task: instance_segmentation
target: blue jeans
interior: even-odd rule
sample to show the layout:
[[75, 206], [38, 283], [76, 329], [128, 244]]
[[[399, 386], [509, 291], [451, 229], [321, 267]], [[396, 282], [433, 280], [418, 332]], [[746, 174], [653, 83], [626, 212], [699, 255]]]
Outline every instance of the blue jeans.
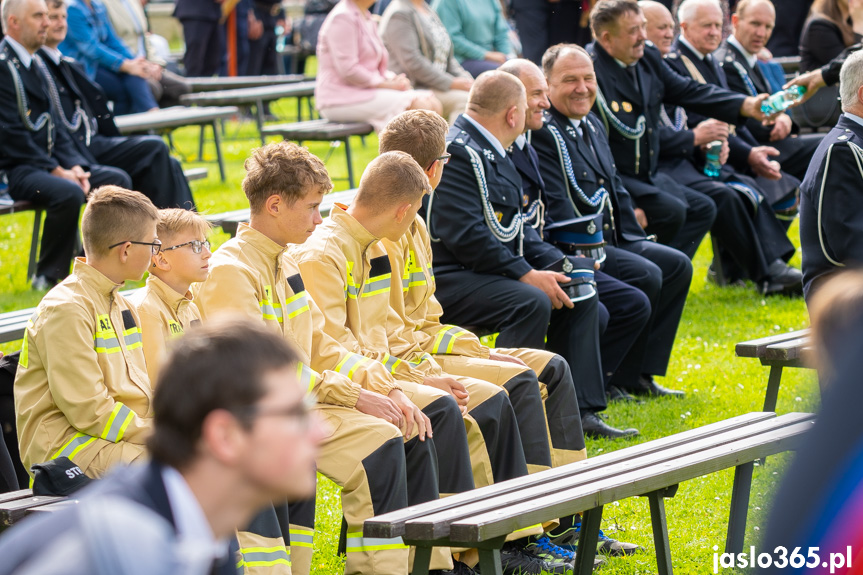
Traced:
[[114, 102], [114, 115], [120, 115], [143, 112], [158, 107], [151, 90], [143, 78], [119, 72], [115, 72], [101, 67], [97, 68], [95, 82], [101, 86], [109, 100]]

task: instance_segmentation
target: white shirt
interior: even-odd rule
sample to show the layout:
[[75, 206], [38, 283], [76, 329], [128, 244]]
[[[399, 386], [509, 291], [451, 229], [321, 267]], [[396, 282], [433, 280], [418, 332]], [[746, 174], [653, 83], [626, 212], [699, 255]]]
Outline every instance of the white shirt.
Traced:
[[55, 64], [59, 65], [62, 57], [62, 53], [56, 48], [52, 48], [44, 45], [43, 44], [42, 49], [50, 58]]
[[26, 48], [11, 37], [7, 35], [5, 38], [17, 55], [22, 65], [29, 71], [32, 60], [32, 56]]
[[861, 117], [851, 113], [843, 111], [844, 116], [862, 126], [863, 126], [863, 117]]
[[525, 134], [520, 134], [516, 139], [514, 143], [519, 149], [523, 150], [526, 144], [527, 140]]
[[579, 136], [583, 136], [582, 129], [580, 126], [582, 120], [577, 119], [569, 118], [570, 123], [572, 124]]
[[744, 56], [750, 68], [754, 68], [756, 64], [758, 59], [757, 55], [750, 54], [739, 42], [734, 35], [730, 35], [728, 39], [728, 43], [732, 45], [740, 51]]
[[505, 149], [501, 142], [489, 131], [483, 126], [466, 114], [463, 114], [463, 117], [479, 130], [482, 135], [489, 141], [501, 157], [505, 157], [506, 153]]
[[178, 537], [178, 545], [183, 551], [177, 555], [186, 560], [190, 573], [208, 574], [214, 560], [225, 556], [229, 548], [226, 540], [216, 540], [211, 527], [196, 497], [182, 475], [173, 467], [163, 466], [161, 473], [171, 508]]
[[698, 50], [681, 34], [679, 37], [679, 41], [683, 44], [695, 54], [699, 59], [703, 61], [706, 56], [707, 55], [703, 54]]

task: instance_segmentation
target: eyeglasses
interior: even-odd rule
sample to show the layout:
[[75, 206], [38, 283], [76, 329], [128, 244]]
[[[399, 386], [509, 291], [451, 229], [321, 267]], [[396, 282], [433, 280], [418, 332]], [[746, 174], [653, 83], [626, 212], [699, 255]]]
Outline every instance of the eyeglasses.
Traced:
[[192, 246], [193, 253], [198, 254], [202, 253], [202, 248], [210, 249], [210, 242], [207, 240], [202, 241], [200, 240], [194, 240], [181, 244], [169, 247], [162, 248], [162, 251], [169, 251], [178, 249], [187, 246]]
[[436, 158], [427, 166], [426, 171], [427, 171], [433, 167], [435, 163], [441, 161], [442, 165], [446, 165], [449, 161], [451, 157], [451, 154], [448, 153]]
[[152, 255], [156, 255], [160, 252], [162, 248], [162, 244], [160, 240], [156, 239], [152, 242], [143, 242], [128, 240], [117, 243], [112, 245], [107, 248], [112, 249], [123, 244], [128, 243], [139, 245], [146, 245], [151, 246], [151, 251]]
[[300, 425], [304, 430], [308, 427], [311, 408], [317, 403], [317, 399], [315, 395], [311, 394], [306, 394], [301, 402], [289, 407], [275, 408], [263, 408], [257, 405], [249, 406], [236, 410], [250, 418], [265, 417], [275, 417], [291, 419], [296, 419]]

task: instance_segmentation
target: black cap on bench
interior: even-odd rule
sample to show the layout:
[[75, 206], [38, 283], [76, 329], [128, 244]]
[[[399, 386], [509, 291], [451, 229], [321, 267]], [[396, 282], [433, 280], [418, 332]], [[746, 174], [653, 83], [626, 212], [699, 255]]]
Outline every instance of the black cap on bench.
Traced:
[[605, 244], [603, 237], [603, 213], [590, 215], [562, 221], [549, 225], [544, 228], [549, 237], [550, 242], [567, 254], [592, 258], [600, 263], [604, 262], [606, 256], [604, 248]]
[[33, 475], [33, 495], [68, 496], [90, 483], [93, 479], [86, 476], [76, 464], [66, 457], [59, 457], [49, 461], [31, 466], [31, 471]]

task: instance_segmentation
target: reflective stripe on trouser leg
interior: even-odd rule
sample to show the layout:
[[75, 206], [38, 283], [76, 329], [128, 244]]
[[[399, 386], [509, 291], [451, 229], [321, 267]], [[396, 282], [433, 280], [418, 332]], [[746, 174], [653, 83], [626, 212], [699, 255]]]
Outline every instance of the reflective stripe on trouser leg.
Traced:
[[540, 385], [533, 370], [527, 367], [515, 363], [460, 356], [446, 356], [436, 355], [435, 360], [439, 362], [446, 373], [453, 375], [465, 376], [478, 379], [503, 387], [507, 392], [518, 422], [518, 429], [529, 472], [533, 473], [550, 468], [552, 463], [550, 448], [550, 442]]
[[[527, 467], [518, 431], [517, 422], [512, 406], [506, 393], [496, 385], [476, 379], [457, 376], [457, 380], [464, 384], [469, 394], [468, 411], [465, 421], [472, 420], [478, 427], [485, 452], [491, 467], [493, 483], [527, 475]], [[477, 464], [473, 459], [476, 454], [470, 430], [468, 430], [468, 439], [471, 451], [472, 463]], [[474, 475], [477, 487], [481, 486], [481, 479]]]
[[238, 532], [238, 539], [240, 546], [240, 560], [237, 565], [242, 565], [244, 572], [248, 575], [282, 574], [291, 575], [291, 564], [289, 551], [285, 544], [274, 508], [269, 506], [257, 514], [246, 528]]
[[403, 508], [407, 505], [404, 439], [398, 428], [376, 417], [364, 414], [354, 409], [337, 406], [318, 404], [315, 409], [331, 432], [328, 437], [323, 438], [316, 463], [320, 472], [342, 487], [342, 509], [347, 522], [346, 557], [345, 574], [407, 573], [408, 549], [399, 538], [384, 541], [362, 538], [362, 523], [372, 516]]
[[[283, 533], [287, 532], [286, 542], [289, 544], [291, 553], [291, 564], [293, 575], [309, 575], [311, 571], [311, 566], [313, 551], [313, 537], [315, 529], [315, 497], [298, 501], [287, 504], [287, 514], [286, 520], [279, 520]], [[277, 513], [281, 510], [277, 507]]]
[[[399, 382], [405, 394], [430, 419], [434, 435], [434, 443], [438, 455], [439, 477], [439, 494], [444, 495], [464, 492], [473, 489], [475, 485], [471, 469], [471, 460], [464, 420], [457, 404], [450, 395], [436, 388], [411, 382]], [[490, 463], [487, 468], [490, 474]]]
[[587, 456], [574, 384], [569, 366], [563, 357], [548, 351], [523, 348], [519, 349], [495, 349], [494, 352], [513, 356], [522, 360], [537, 374], [539, 381], [547, 388], [547, 395], [544, 399], [547, 421], [552, 447], [552, 465], [556, 467], [585, 459]]

